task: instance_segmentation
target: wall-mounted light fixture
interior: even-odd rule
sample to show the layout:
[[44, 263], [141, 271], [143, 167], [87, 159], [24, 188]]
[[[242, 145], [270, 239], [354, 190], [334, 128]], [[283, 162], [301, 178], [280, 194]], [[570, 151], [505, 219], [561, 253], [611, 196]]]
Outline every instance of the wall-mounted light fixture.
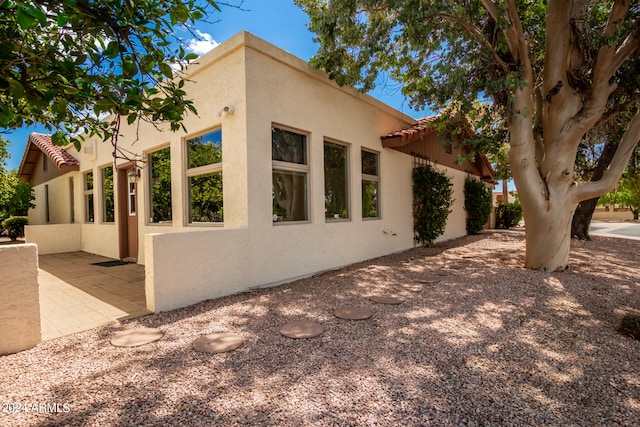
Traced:
[[140, 170], [138, 167], [134, 167], [128, 174], [128, 181], [131, 183], [137, 183], [139, 180], [141, 175]]
[[217, 116], [219, 117], [228, 115], [232, 115], [234, 112], [234, 107], [231, 105], [227, 105], [222, 108], [222, 109], [218, 111]]

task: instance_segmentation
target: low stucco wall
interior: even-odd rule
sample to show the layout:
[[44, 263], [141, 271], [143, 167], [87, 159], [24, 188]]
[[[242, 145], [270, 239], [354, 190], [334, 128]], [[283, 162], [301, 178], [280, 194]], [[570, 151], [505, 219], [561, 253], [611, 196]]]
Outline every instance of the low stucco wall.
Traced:
[[247, 229], [221, 229], [209, 231], [145, 235], [145, 259], [147, 308], [155, 312], [165, 311], [194, 304], [204, 300], [237, 293], [251, 288], [280, 284], [323, 271], [340, 267], [413, 247], [413, 237], [412, 224], [393, 224], [377, 221], [360, 221], [357, 225], [349, 222], [317, 225], [309, 224], [276, 226], [252, 232]]
[[604, 212], [600, 212], [596, 211], [593, 215], [592, 219], [608, 220], [625, 221], [629, 221], [633, 220], [633, 213], [630, 211], [616, 212], [608, 211]]
[[48, 254], [74, 252], [82, 250], [81, 245], [82, 228], [81, 224], [50, 224], [46, 225], [27, 225], [25, 228], [25, 242], [30, 243], [37, 244], [39, 254], [43, 255]]
[[0, 293], [2, 297], [0, 301], [0, 354], [13, 353], [31, 348], [39, 343], [41, 339], [40, 311], [38, 277], [38, 247], [33, 244], [21, 244], [0, 246]]

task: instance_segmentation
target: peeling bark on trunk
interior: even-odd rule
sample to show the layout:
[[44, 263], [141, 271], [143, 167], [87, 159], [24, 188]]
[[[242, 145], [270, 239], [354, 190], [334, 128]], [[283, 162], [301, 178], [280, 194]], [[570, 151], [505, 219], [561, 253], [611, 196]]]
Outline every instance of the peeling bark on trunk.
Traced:
[[568, 204], [561, 204], [544, 212], [533, 213], [526, 222], [526, 244], [525, 267], [528, 268], [549, 271], [565, 271], [568, 267], [571, 240], [570, 232], [573, 210]]

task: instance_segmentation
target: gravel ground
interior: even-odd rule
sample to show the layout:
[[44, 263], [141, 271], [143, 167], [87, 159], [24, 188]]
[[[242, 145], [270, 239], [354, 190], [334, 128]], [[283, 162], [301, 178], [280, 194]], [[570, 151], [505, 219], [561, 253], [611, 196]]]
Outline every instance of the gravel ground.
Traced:
[[[570, 270], [561, 274], [523, 270], [524, 242], [522, 233], [495, 232], [444, 243], [435, 248], [420, 248], [370, 261], [277, 287], [257, 290], [93, 330], [41, 344], [26, 352], [0, 357], [0, 426], [98, 425], [103, 426], [153, 425], [290, 426], [558, 425], [640, 425], [640, 342], [614, 332], [624, 314], [640, 314], [640, 242], [596, 237], [591, 243], [573, 242]], [[194, 351], [190, 345], [198, 336], [215, 332], [236, 332], [247, 339], [237, 351], [212, 355]], [[161, 328], [167, 334], [158, 342], [135, 348], [115, 348], [108, 343], [115, 332], [142, 326]], [[315, 320], [324, 324], [324, 333], [316, 338], [296, 340], [280, 336], [278, 328], [291, 320]], [[345, 304], [368, 308], [374, 313], [370, 320], [352, 321], [335, 318], [332, 310]], [[375, 304], [366, 297], [377, 294], [401, 295], [405, 300], [401, 305]], [[395, 287], [414, 284], [413, 290]]]

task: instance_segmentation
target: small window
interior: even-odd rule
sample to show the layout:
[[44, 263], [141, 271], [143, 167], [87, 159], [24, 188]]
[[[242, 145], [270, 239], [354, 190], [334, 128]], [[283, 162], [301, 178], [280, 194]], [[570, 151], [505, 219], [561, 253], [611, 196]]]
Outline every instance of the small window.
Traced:
[[171, 165], [170, 148], [169, 147], [153, 152], [148, 155], [149, 167], [149, 191], [150, 223], [170, 223], [172, 220], [172, 204], [171, 181]]
[[349, 198], [348, 189], [348, 147], [344, 145], [328, 142], [324, 142], [324, 170], [325, 192], [325, 219], [349, 219], [349, 211], [348, 202]]
[[50, 214], [49, 193], [49, 187], [46, 183], [44, 187], [45, 198], [44, 196], [45, 212], [45, 221], [46, 223], [50, 223]]
[[361, 150], [362, 174], [362, 218], [380, 218], [379, 197], [379, 154], [371, 151]]
[[102, 189], [103, 211], [103, 222], [106, 222], [110, 223], [115, 221], [115, 206], [114, 189], [113, 166], [109, 166], [102, 169]]
[[136, 183], [129, 182], [128, 185], [128, 212], [129, 216], [135, 216], [137, 211], [136, 208]]
[[309, 221], [308, 197], [308, 179], [309, 169], [307, 155], [307, 136], [303, 134], [274, 127], [272, 127], [272, 158], [273, 162], [272, 177], [272, 210], [273, 222]]
[[222, 158], [222, 129], [216, 129], [212, 131], [190, 139], [186, 140], [187, 154], [187, 168], [186, 172], [188, 191], [189, 223], [223, 223]]
[[70, 201], [69, 199], [70, 205], [70, 223], [74, 223], [75, 221], [75, 214], [74, 193], [75, 191], [74, 186], [74, 178], [72, 177], [70, 178], [69, 179], [69, 187]]
[[46, 154], [43, 154], [43, 171], [44, 173], [48, 172], [48, 158]]
[[93, 172], [87, 172], [84, 176], [84, 187], [85, 209], [85, 222], [92, 223], [95, 221], [94, 210], [94, 197], [93, 190], [94, 186], [93, 181]]

